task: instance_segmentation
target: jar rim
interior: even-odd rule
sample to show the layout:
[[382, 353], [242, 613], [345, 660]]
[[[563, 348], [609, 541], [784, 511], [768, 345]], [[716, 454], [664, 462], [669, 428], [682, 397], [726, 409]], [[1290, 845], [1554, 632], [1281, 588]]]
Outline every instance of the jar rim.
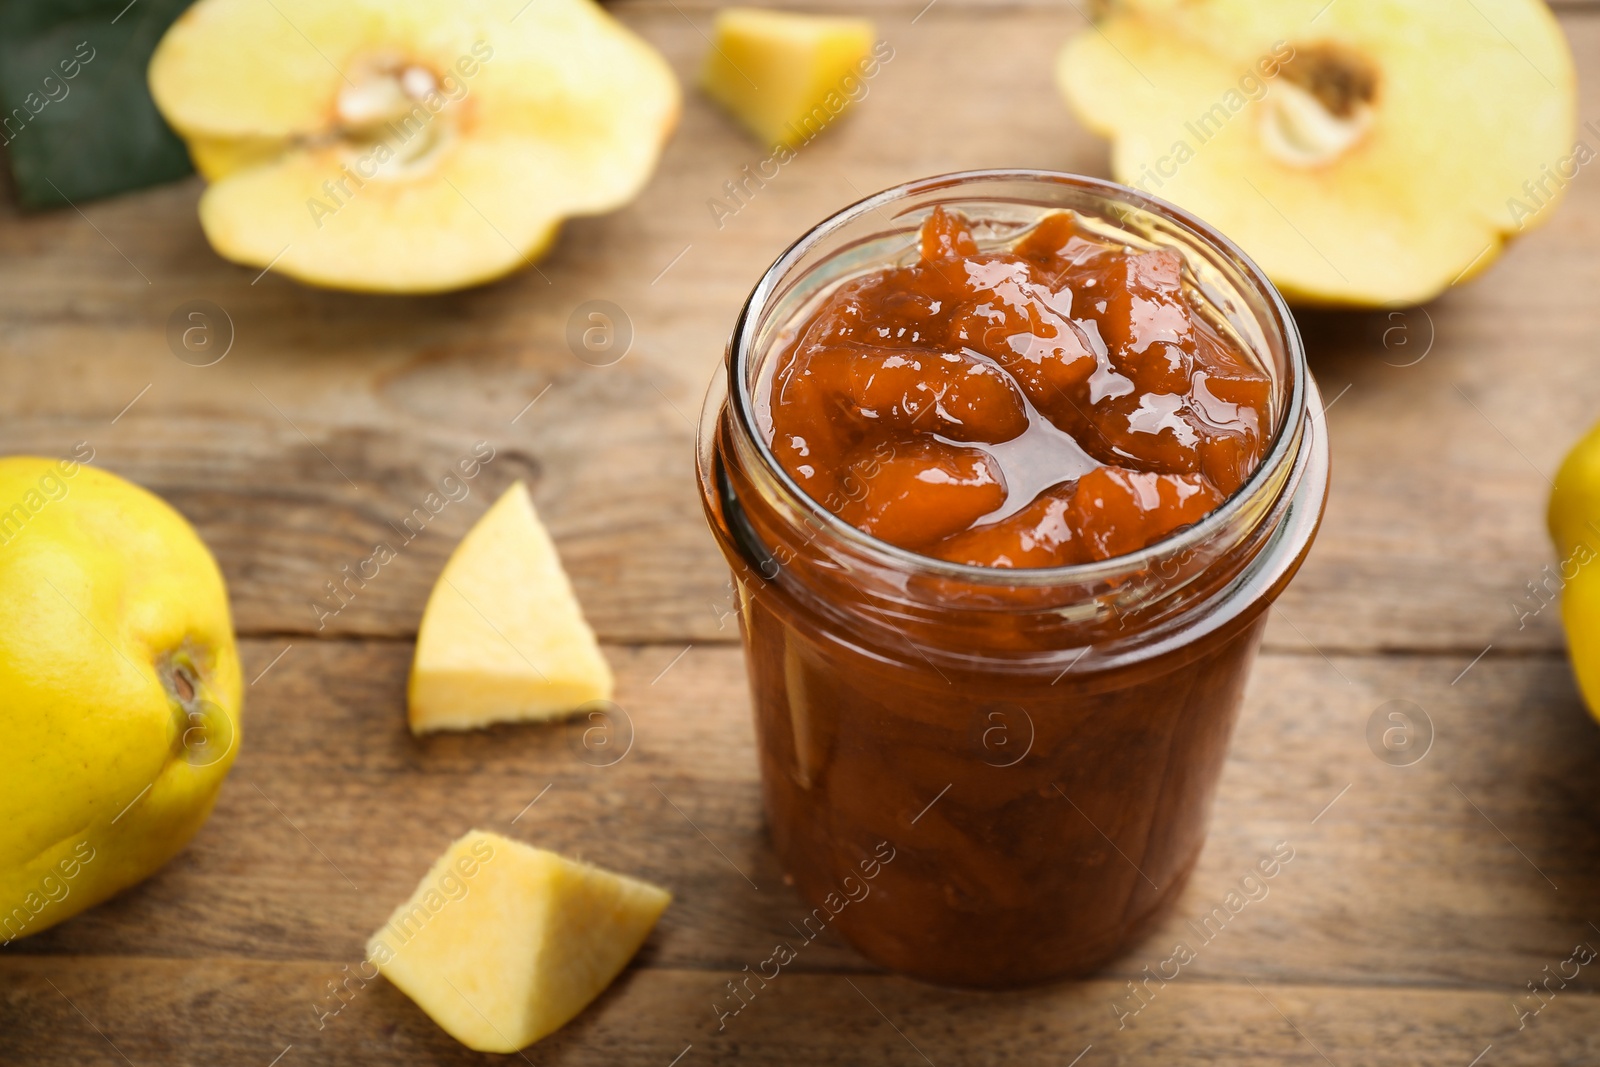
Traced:
[[[1309, 369], [1298, 327], [1282, 295], [1256, 263], [1231, 240], [1187, 210], [1136, 189], [1112, 181], [1048, 169], [1018, 168], [958, 171], [902, 183], [857, 201], [816, 224], [780, 254], [760, 279], [741, 308], [726, 352], [726, 402], [746, 439], [752, 442], [765, 470], [792, 504], [813, 512], [826, 529], [858, 551], [894, 567], [979, 586], [1046, 587], [1109, 582], [1146, 569], [1171, 556], [1197, 549], [1229, 527], [1269, 491], [1294, 491], [1278, 474], [1292, 462], [1303, 440], [1307, 418]], [[1223, 503], [1191, 526], [1136, 551], [1102, 560], [1045, 568], [1002, 568], [952, 562], [910, 550], [872, 536], [835, 515], [805, 491], [780, 462], [756, 424], [745, 366], [754, 355], [762, 313], [794, 265], [830, 235], [866, 215], [909, 198], [946, 189], [991, 182], [1038, 183], [1070, 186], [1175, 222], [1202, 243], [1221, 253], [1265, 302], [1272, 320], [1264, 324], [1282, 339], [1288, 372], [1287, 397], [1267, 450], [1249, 476]]]

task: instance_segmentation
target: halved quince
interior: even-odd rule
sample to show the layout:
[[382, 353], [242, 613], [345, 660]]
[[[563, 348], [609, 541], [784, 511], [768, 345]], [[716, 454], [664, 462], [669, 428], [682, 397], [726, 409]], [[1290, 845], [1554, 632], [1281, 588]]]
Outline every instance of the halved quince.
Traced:
[[1308, 302], [1373, 306], [1421, 302], [1487, 267], [1510, 237], [1546, 219], [1585, 156], [1575, 154], [1575, 77], [1566, 39], [1542, 0], [1333, 0], [1110, 0], [1097, 24], [1067, 43], [1057, 77], [1070, 105], [1091, 128], [1113, 139], [1112, 164], [1116, 179], [1191, 210], [1240, 244], [1288, 295]]
[[152, 95], [211, 184], [200, 200], [201, 223], [215, 250], [238, 263], [273, 268], [312, 284], [368, 291], [415, 292], [448, 290], [488, 281], [527, 263], [549, 245], [563, 217], [607, 212], [631, 200], [647, 180], [680, 109], [678, 83], [660, 55], [589, 0], [386, 0], [200, 0], [173, 25], [154, 52], [149, 72]]
[[413, 733], [468, 729], [502, 721], [545, 720], [568, 714], [588, 702], [611, 698], [614, 678], [582, 613], [549, 534], [540, 523], [524, 483], [515, 482], [466, 535], [448, 561], [431, 594], [420, 625], [408, 692], [409, 720]]
[[605, 989], [635, 954], [672, 898], [665, 889], [476, 829], [454, 843], [434, 865], [412, 896], [368, 942], [368, 956], [379, 970], [453, 1037], [476, 1051], [513, 1053], [564, 1025]]
[[877, 71], [871, 55], [874, 38], [874, 25], [866, 19], [803, 14], [752, 8], [727, 8], [718, 12], [714, 21], [714, 44], [702, 72], [702, 87], [769, 146], [795, 147], [822, 132], [861, 92], [866, 79]]

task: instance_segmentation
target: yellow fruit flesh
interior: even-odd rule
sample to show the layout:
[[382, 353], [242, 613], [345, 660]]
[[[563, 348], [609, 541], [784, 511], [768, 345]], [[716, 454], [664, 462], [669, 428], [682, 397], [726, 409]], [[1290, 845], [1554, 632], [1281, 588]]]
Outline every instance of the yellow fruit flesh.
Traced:
[[368, 942], [368, 955], [381, 972], [447, 1032], [475, 1051], [515, 1052], [563, 1026], [606, 988], [637, 951], [672, 898], [666, 890], [486, 832], [472, 831], [452, 845], [419, 884], [416, 892]]
[[[0, 783], [0, 942], [39, 932], [148, 876], [175, 854], [202, 825], [238, 748], [241, 679], [225, 588], [214, 561], [186, 521], [156, 496], [92, 467], [29, 457], [0, 459], [0, 601], [7, 605], [0, 627], [0, 727], [9, 756]], [[171, 667], [183, 662], [187, 680], [176, 684]]]
[[717, 13], [714, 29], [714, 46], [703, 69], [701, 83], [704, 90], [740, 120], [766, 144], [793, 147], [813, 137], [849, 105], [854, 86], [863, 84], [863, 67], [874, 45], [873, 23], [863, 19], [824, 17], [746, 8], [728, 8]]
[[[1574, 75], [1562, 33], [1538, 0], [1441, 0], [1439, 4], [1409, 5], [1387, 0], [1292, 0], [1271, 5], [1237, 0], [1132, 0], [1068, 44], [1057, 72], [1069, 102], [1089, 126], [1114, 138], [1113, 170], [1118, 179], [1187, 208], [1239, 243], [1290, 296], [1310, 302], [1365, 305], [1420, 302], [1488, 267], [1507, 238], [1545, 219], [1559, 198], [1559, 183], [1530, 194], [1524, 185], [1572, 154], [1575, 134]], [[1347, 98], [1348, 114], [1307, 90], [1318, 67], [1344, 72], [1348, 86], [1371, 74], [1370, 97]], [[1275, 51], [1293, 56], [1279, 68], [1271, 61]]]
[[[433, 163], [431, 181], [372, 182], [355, 189], [340, 169], [348, 153], [335, 148], [284, 153], [273, 162], [237, 173], [205, 190], [200, 203], [200, 219], [210, 241], [219, 249], [251, 250], [240, 261], [263, 266], [282, 251], [276, 266], [306, 281], [349, 290], [423, 292], [485, 282], [515, 270], [543, 254], [560, 226], [539, 201], [501, 201], [494, 189], [510, 167], [534, 179], [566, 173], [563, 160], [543, 157], [536, 147], [510, 141], [497, 147], [465, 145]], [[307, 202], [334, 205], [322, 185], [332, 177], [352, 187], [351, 211], [362, 206], [364, 215], [348, 215], [337, 205], [313, 219]], [[492, 225], [480, 214], [476, 205], [488, 201], [500, 208]], [[515, 245], [497, 236], [496, 230], [524, 235]], [[370, 225], [362, 219], [395, 219], [394, 225]]]
[[541, 527], [525, 486], [518, 481], [490, 509], [458, 545], [432, 592], [420, 628], [409, 690], [409, 719], [414, 732], [479, 727], [493, 722], [552, 718], [570, 713], [586, 702], [611, 698], [613, 677], [583, 616], [548, 533]]
[[215, 182], [226, 175], [273, 160], [285, 150], [285, 142], [270, 138], [213, 138], [196, 136], [186, 140], [186, 148], [197, 171], [206, 179]]
[[170, 29], [150, 63], [151, 90], [165, 117], [188, 142], [201, 171], [217, 179], [201, 202], [202, 225], [216, 250], [237, 262], [274, 268], [314, 284], [373, 291], [425, 292], [477, 284], [524, 265], [548, 247], [562, 218], [611, 210], [633, 198], [647, 179], [680, 108], [676, 79], [658, 54], [589, 0], [538, 0], [515, 16], [484, 0], [359, 0], [332, 6], [305, 0], [201, 0]]

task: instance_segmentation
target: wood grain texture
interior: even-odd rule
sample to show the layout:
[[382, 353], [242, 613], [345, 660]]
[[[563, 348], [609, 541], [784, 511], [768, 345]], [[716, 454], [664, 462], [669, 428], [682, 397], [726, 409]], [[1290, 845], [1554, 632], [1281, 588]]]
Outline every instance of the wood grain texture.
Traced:
[[[1276, 610], [1219, 791], [1207, 850], [1173, 918], [1095, 980], [1003, 995], [942, 990], [883, 974], [828, 933], [720, 1032], [711, 1003], [804, 912], [764, 841], [745, 678], [728, 611], [726, 572], [702, 521], [691, 464], [699, 405], [740, 302], [765, 266], [794, 236], [850, 200], [906, 179], [967, 167], [1037, 166], [1106, 174], [1107, 150], [1068, 116], [1050, 81], [1055, 50], [1083, 22], [1074, 5], [1042, 0], [872, 0], [868, 7], [896, 51], [856, 114], [807, 148], [719, 227], [707, 203], [766, 154], [692, 90], [659, 174], [636, 204], [607, 218], [572, 221], [540, 268], [471, 292], [412, 300], [326, 293], [220, 262], [199, 235], [194, 182], [26, 218], [0, 205], [0, 451], [65, 452], [88, 440], [100, 463], [158, 490], [195, 521], [227, 572], [243, 643], [248, 690], [242, 753], [211, 820], [184, 854], [145, 884], [61, 926], [0, 950], [0, 1064], [480, 1064], [386, 982], [358, 983], [337, 1016], [327, 988], [360, 961], [364, 941], [452, 838], [479, 825], [667, 884], [677, 899], [631, 969], [592, 1009], [525, 1057], [535, 1064], [805, 1063], [1159, 1063], [1590, 1064], [1600, 1057], [1600, 998], [1588, 967], [1518, 1030], [1536, 983], [1584, 941], [1600, 946], [1600, 735], [1574, 692], [1555, 615], [1526, 591], [1553, 558], [1541, 523], [1548, 476], [1600, 407], [1594, 360], [1600, 186], [1582, 172], [1554, 225], [1517, 243], [1485, 277], [1421, 310], [1299, 316], [1329, 411], [1336, 479], [1324, 528], [1305, 568]], [[526, 478], [616, 669], [629, 730], [585, 742], [584, 722], [415, 739], [404, 729], [403, 692], [418, 616], [447, 553], [498, 492]], [[1134, 1016], [1128, 985], [1158, 967], [1278, 841], [1295, 859]], [[692, 82], [715, 0], [620, 0], [611, 6]], [[235, 346], [215, 367], [189, 367], [168, 350], [168, 317], [192, 299], [214, 300], [231, 316]], [[1390, 700], [1413, 701], [1431, 718], [1433, 745], [1414, 766], [1389, 767], [1368, 749], [1367, 723]], [[568, 318], [586, 300], [612, 301], [634, 330], [625, 359], [593, 367], [568, 348]], [[1581, 70], [1600, 70], [1600, 22], [1587, 1], [1559, 4]], [[415, 511], [480, 441], [495, 458], [425, 525]], [[399, 555], [333, 613], [326, 588], [384, 541]], [[1600, 116], [1600, 89], [1585, 81], [1581, 114]]]
[[[584, 744], [587, 721], [412, 739], [402, 719], [407, 642], [247, 642], [247, 674], [272, 666], [249, 691], [243, 750], [212, 819], [185, 854], [146, 884], [68, 923], [12, 947], [25, 955], [360, 960], [364, 943], [450, 840], [479, 825], [666, 884], [677, 896], [645, 955], [649, 965], [728, 973], [761, 959], [807, 910], [785, 881], [764, 840], [747, 694], [739, 650], [720, 646], [609, 648], [628, 722], [607, 738], [616, 748]], [[1207, 943], [1185, 975], [1205, 980], [1514, 991], [1587, 937], [1600, 882], [1599, 734], [1580, 705], [1562, 661], [1551, 657], [1485, 659], [1452, 687], [1453, 661], [1440, 657], [1333, 657], [1274, 653], [1258, 663], [1218, 797], [1208, 847], [1175, 916], [1106, 974], [1129, 980], [1166, 958], [1279, 841], [1296, 853], [1263, 897]], [[1415, 766], [1390, 767], [1369, 751], [1365, 728], [1374, 710], [1396, 698], [1422, 705], [1433, 723], [1432, 747]], [[876, 970], [830, 936], [809, 947], [796, 969], [865, 974]]]
[[[1167, 1063], [1181, 1051], [1185, 1064], [1364, 1064], [1415, 1067], [1461, 1067], [1491, 1049], [1481, 1062], [1550, 1067], [1591, 1064], [1600, 1052], [1600, 997], [1564, 990], [1521, 1032], [1501, 993], [1337, 986], [1270, 986], [1191, 979], [1172, 982], [1127, 1029], [1118, 1031], [1108, 1007], [1124, 983], [1104, 980], [1003, 995], [934, 989], [888, 976], [784, 973], [718, 1033], [711, 1006], [724, 976], [693, 970], [649, 967], [630, 971], [580, 1018], [530, 1051], [526, 1063], [663, 1067], [672, 1062], [765, 1065], [1070, 1064]], [[474, 1055], [455, 1043], [382, 980], [348, 994], [348, 1004], [332, 1018], [320, 1014], [312, 993], [343, 973], [340, 958], [275, 964], [221, 961], [90, 959], [0, 961], [0, 1002], [19, 1023], [0, 1038], [18, 1063], [69, 1062], [82, 1067], [151, 1063], [182, 1065], [306, 1063], [325, 1065], [523, 1063], [521, 1058]]]

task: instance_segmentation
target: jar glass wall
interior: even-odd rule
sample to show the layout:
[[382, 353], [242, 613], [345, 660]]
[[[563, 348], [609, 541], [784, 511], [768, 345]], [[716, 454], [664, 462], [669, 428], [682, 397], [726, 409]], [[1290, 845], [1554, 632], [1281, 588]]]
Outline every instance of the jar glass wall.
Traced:
[[[966, 172], [907, 184], [854, 205], [807, 233], [770, 268], [745, 305], [705, 408], [698, 456], [701, 490], [710, 524], [733, 570], [753, 698], [767, 817], [776, 854], [813, 910], [799, 929], [810, 938], [831, 927], [880, 964], [937, 982], [982, 986], [1019, 985], [1089, 971], [1108, 960], [1156, 921], [1181, 890], [1202, 848], [1209, 807], [1268, 606], [1291, 578], [1312, 543], [1327, 491], [1328, 461], [1317, 396], [1294, 323], [1272, 285], [1237, 248], [1189, 214], [1121, 186], [1048, 171]], [[953, 564], [890, 545], [847, 525], [808, 497], [777, 462], [758, 425], [758, 399], [770, 385], [775, 354], [840, 280], [915, 257], [920, 223], [938, 206], [965, 214], [983, 245], [1000, 246], [1052, 211], [1071, 210], [1082, 225], [1137, 250], [1170, 248], [1182, 254], [1187, 280], [1211, 314], [1272, 378], [1272, 432], [1259, 466], [1221, 506], [1190, 527], [1132, 554], [1060, 568], [1016, 570]]]

